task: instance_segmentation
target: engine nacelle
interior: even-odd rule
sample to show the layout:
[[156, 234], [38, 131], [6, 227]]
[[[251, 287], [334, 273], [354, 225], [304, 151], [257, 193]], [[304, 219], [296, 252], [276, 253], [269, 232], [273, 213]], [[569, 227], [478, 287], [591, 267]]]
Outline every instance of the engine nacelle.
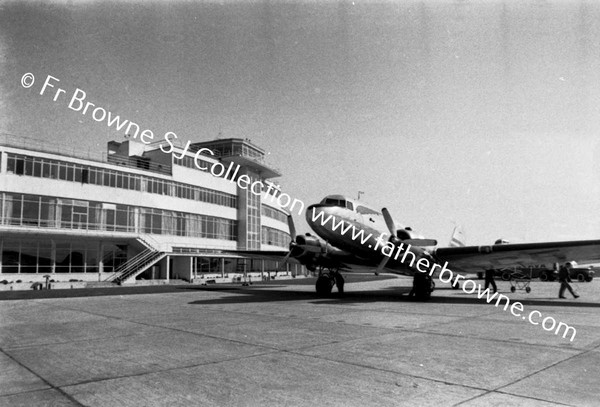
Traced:
[[325, 245], [317, 238], [311, 235], [298, 235], [296, 238], [295, 244], [292, 250], [291, 256], [296, 258], [300, 260], [305, 256], [310, 254], [312, 258], [315, 254], [319, 254], [325, 250]]
[[397, 237], [402, 240], [415, 239], [422, 239], [425, 237], [423, 236], [418, 234], [413, 231], [410, 227], [407, 227], [403, 229], [397, 229], [396, 234]]
[[323, 242], [314, 236], [307, 234], [307, 235], [298, 235], [295, 242], [292, 246], [290, 256], [295, 258], [308, 268], [309, 270], [314, 271], [317, 266], [329, 266], [335, 258], [339, 259], [344, 256], [348, 256], [348, 253], [334, 247], [327, 243]]

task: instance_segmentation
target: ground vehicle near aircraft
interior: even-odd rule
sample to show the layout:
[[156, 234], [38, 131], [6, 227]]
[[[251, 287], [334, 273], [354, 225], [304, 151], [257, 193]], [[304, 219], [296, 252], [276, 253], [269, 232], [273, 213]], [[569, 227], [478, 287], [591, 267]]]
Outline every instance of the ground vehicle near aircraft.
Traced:
[[[540, 281], [555, 281], [557, 278], [557, 271], [544, 265], [538, 265], [536, 266], [526, 267], [508, 268], [496, 269], [494, 276], [508, 282], [514, 273], [531, 273], [531, 278], [534, 279], [539, 278]], [[573, 261], [574, 266], [570, 270], [570, 276], [573, 280], [577, 280], [580, 282], [588, 282], [592, 281], [595, 275], [595, 269], [591, 266], [587, 266], [577, 267], [577, 263]], [[479, 272], [477, 275], [479, 279], [482, 279], [484, 273]]]
[[594, 279], [595, 272], [592, 266], [580, 266], [578, 267], [577, 263], [573, 261], [572, 266], [569, 271], [570, 271], [570, 275], [571, 279], [576, 280], [580, 282], [590, 282]]
[[543, 265], [538, 265], [534, 266], [526, 267], [506, 268], [495, 270], [495, 275], [499, 277], [504, 281], [509, 281], [514, 273], [522, 273], [531, 274], [531, 279], [535, 279], [539, 278], [541, 281], [552, 281], [556, 280], [557, 276], [557, 272], [554, 270]]

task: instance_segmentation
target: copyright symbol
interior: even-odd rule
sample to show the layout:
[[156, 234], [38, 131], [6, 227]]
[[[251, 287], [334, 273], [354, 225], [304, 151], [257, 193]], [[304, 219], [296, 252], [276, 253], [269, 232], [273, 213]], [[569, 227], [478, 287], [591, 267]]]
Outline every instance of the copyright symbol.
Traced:
[[34, 85], [35, 79], [35, 78], [33, 74], [31, 73], [27, 73], [23, 75], [21, 79], [21, 85], [25, 88], [29, 88]]

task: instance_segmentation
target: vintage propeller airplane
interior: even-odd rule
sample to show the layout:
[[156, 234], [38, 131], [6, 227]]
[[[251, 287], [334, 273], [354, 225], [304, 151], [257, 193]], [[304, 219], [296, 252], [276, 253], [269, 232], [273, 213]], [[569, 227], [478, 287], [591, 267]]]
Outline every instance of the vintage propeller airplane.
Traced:
[[[497, 245], [465, 246], [464, 235], [459, 227], [455, 228], [448, 247], [437, 247], [437, 240], [423, 238], [409, 227], [396, 224], [386, 207], [378, 211], [359, 201], [340, 195], [331, 195], [324, 198], [320, 203], [309, 206], [306, 212], [306, 220], [315, 234], [297, 235], [290, 215], [288, 221], [292, 241], [284, 259], [294, 258], [311, 270], [320, 272], [315, 286], [317, 293], [323, 295], [330, 294], [334, 285], [342, 292], [344, 280], [339, 270], [351, 270], [352, 265], [371, 267], [376, 274], [383, 271], [400, 274], [411, 275], [418, 273], [413, 260], [425, 258], [441, 265], [447, 262], [451, 269], [465, 273], [478, 273], [491, 269], [525, 266], [536, 264], [551, 264], [573, 260], [584, 262], [600, 261], [600, 240], [591, 240], [510, 244], [499, 240]], [[414, 257], [405, 255], [407, 251], [413, 252]]]

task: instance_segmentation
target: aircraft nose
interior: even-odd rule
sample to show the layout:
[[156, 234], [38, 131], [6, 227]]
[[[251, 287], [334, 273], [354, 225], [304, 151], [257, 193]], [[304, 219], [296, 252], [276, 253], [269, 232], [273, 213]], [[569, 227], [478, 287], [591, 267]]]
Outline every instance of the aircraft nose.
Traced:
[[326, 212], [325, 205], [319, 204], [313, 204], [308, 207], [305, 213], [306, 220], [308, 224], [312, 227], [317, 221], [318, 214], [323, 211], [326, 213], [324, 215], [328, 214]]

